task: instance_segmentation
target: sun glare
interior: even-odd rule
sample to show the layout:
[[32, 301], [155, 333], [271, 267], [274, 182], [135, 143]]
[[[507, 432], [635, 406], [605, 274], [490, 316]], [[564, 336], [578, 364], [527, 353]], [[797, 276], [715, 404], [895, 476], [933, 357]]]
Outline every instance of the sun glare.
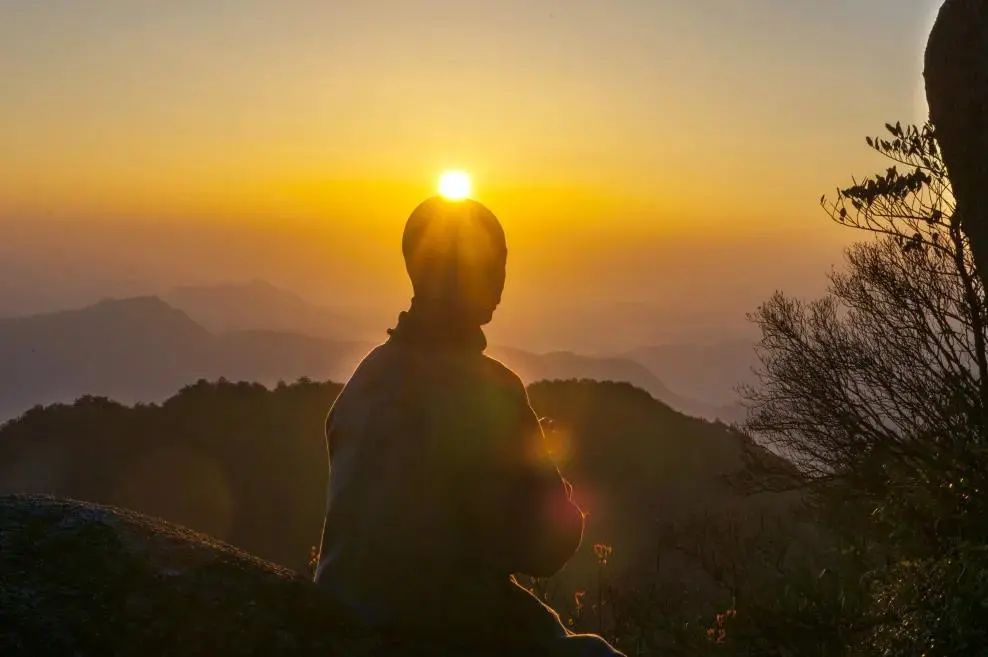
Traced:
[[450, 170], [442, 173], [439, 179], [438, 190], [441, 196], [449, 200], [457, 201], [465, 199], [471, 194], [471, 181], [469, 176], [466, 172]]

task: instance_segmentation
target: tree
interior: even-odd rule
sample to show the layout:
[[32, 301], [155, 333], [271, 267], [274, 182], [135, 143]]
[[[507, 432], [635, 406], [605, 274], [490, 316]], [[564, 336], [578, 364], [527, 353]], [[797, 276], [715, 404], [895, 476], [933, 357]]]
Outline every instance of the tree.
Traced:
[[[772, 449], [788, 458], [799, 476], [765, 480], [803, 487], [812, 506], [837, 537], [840, 551], [852, 554], [861, 585], [873, 594], [869, 615], [855, 624], [874, 650], [917, 654], [935, 644], [947, 654], [985, 643], [981, 632], [965, 617], [948, 609], [964, 591], [978, 595], [986, 589], [979, 580], [967, 587], [964, 563], [981, 564], [988, 512], [981, 493], [988, 488], [988, 439], [985, 414], [988, 403], [988, 368], [986, 364], [985, 291], [960, 220], [933, 127], [886, 125], [890, 137], [868, 139], [868, 144], [894, 164], [887, 171], [839, 190], [834, 200], [820, 199], [832, 220], [872, 237], [847, 249], [845, 270], [831, 274], [828, 295], [808, 303], [777, 293], [752, 315], [761, 330], [759, 384], [745, 391], [751, 412], [746, 427]], [[921, 588], [915, 578], [923, 571], [951, 574], [929, 583], [940, 595]], [[902, 631], [906, 615], [914, 614], [910, 632]], [[980, 609], [980, 600], [965, 600]]]

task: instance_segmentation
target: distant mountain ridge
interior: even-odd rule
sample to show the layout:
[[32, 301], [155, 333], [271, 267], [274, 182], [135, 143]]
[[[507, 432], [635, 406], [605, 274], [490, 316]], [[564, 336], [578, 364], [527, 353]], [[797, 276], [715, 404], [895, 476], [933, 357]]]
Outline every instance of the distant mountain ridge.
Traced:
[[183, 311], [212, 332], [225, 332], [239, 330], [260, 330], [296, 333], [335, 340], [359, 340], [367, 338], [368, 330], [365, 320], [356, 313], [314, 304], [291, 292], [259, 279], [246, 282], [209, 285], [175, 287], [161, 294], [161, 298], [170, 305]]
[[[667, 344], [643, 347], [623, 353], [591, 356], [569, 350], [547, 352], [523, 350], [524, 345], [491, 344], [488, 352], [518, 370], [526, 382], [542, 379], [582, 377], [598, 380], [627, 381], [648, 391], [657, 398], [691, 415], [734, 422], [744, 416], [733, 387], [749, 379], [754, 353], [751, 341], [735, 340], [701, 344]], [[331, 308], [310, 303], [292, 292], [261, 280], [247, 282], [178, 287], [164, 294], [162, 298], [211, 330], [270, 329], [332, 339], [352, 339], [375, 341], [384, 335], [378, 320], [369, 318], [366, 311], [350, 308]], [[616, 312], [624, 319], [614, 324], [625, 327], [645, 324], [653, 310], [644, 304], [618, 303], [607, 312]], [[623, 333], [619, 342], [634, 340], [634, 336]]]
[[[261, 329], [220, 331], [203, 326], [199, 319], [153, 295], [115, 300], [105, 300], [84, 308], [18, 318], [0, 319], [0, 369], [5, 374], [0, 382], [0, 421], [10, 418], [35, 405], [72, 400], [83, 395], [107, 396], [128, 403], [160, 401], [195, 380], [224, 378], [272, 385], [280, 381], [293, 381], [302, 377], [345, 382], [364, 354], [375, 345], [371, 341], [339, 340], [291, 331]], [[557, 379], [586, 379], [629, 383], [649, 392], [653, 397], [689, 415], [728, 421], [736, 419], [722, 409], [676, 394], [646, 367], [629, 358], [587, 356], [563, 351], [538, 354], [494, 344], [487, 352], [516, 371], [526, 383]], [[307, 307], [300, 298], [297, 303], [285, 302], [286, 307]], [[266, 293], [281, 298], [281, 290]]]
[[235, 331], [215, 334], [159, 298], [150, 296], [118, 300], [105, 300], [82, 309], [0, 320], [0, 421], [36, 405], [71, 400], [85, 394], [110, 396], [128, 403], [162, 400], [186, 384], [202, 378], [244, 379], [272, 384], [282, 379], [292, 381], [304, 376], [344, 379], [349, 373], [346, 366], [355, 362], [367, 349], [366, 343], [338, 341], [270, 331]]
[[676, 390], [688, 397], [702, 399], [715, 406], [738, 406], [740, 397], [738, 387], [744, 385], [753, 385], [757, 383], [757, 377], [754, 371], [758, 362], [755, 341], [738, 339], [694, 344], [668, 344], [645, 346], [626, 352], [624, 356], [641, 363], [652, 371], [665, 373], [676, 382]]
[[545, 380], [589, 379], [599, 381], [625, 382], [646, 391], [656, 399], [685, 414], [708, 419], [720, 419], [726, 422], [735, 420], [729, 410], [709, 405], [697, 400], [684, 397], [672, 391], [649, 369], [630, 358], [587, 356], [567, 351], [561, 351], [538, 354], [503, 346], [492, 346], [487, 353], [509, 365], [527, 383]]

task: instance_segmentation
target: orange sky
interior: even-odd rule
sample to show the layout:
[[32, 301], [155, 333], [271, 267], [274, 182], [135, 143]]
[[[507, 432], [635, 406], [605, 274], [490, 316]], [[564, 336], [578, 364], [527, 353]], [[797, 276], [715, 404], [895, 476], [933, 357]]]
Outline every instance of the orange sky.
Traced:
[[[9, 286], [20, 294], [8, 310], [28, 309], [25, 272], [41, 267], [68, 291], [51, 302], [181, 283], [263, 277], [322, 301], [379, 299], [394, 305], [407, 294], [395, 248], [404, 218], [447, 167], [473, 173], [475, 194], [502, 218], [511, 241], [517, 303], [504, 314], [521, 316], [551, 300], [562, 309], [586, 299], [658, 304], [665, 315], [729, 306], [733, 318], [777, 286], [815, 293], [844, 240], [815, 207], [820, 194], [879, 165], [862, 143], [886, 121], [921, 119], [921, 53], [936, 0], [675, 0], [601, 3], [541, 0], [489, 2], [15, 2], [0, 3], [0, 218], [8, 228]], [[67, 252], [57, 264], [45, 258]]]

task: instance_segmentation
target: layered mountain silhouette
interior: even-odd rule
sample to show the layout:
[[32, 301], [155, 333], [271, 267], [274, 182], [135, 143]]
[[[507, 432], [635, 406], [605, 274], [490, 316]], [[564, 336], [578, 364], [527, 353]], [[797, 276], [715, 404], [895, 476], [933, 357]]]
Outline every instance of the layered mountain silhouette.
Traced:
[[[627, 353], [590, 356], [570, 350], [539, 353], [492, 343], [489, 353], [515, 367], [526, 381], [557, 378], [587, 378], [630, 382], [678, 409], [695, 416], [732, 421], [743, 419], [743, 410], [738, 403], [737, 385], [751, 381], [751, 368], [754, 363], [754, 345], [749, 339], [704, 343], [679, 343], [642, 346]], [[308, 301], [290, 291], [260, 280], [250, 282], [180, 287], [165, 293], [162, 298], [212, 331], [264, 329], [304, 334], [333, 340], [352, 339], [374, 342], [382, 335], [382, 324], [392, 320], [392, 316], [374, 317], [367, 309], [326, 307]], [[613, 321], [614, 326], [626, 328], [607, 338], [617, 344], [643, 339], [647, 332], [638, 335], [627, 328], [649, 326], [657, 310], [645, 304], [618, 303], [607, 306], [603, 312], [623, 319]], [[585, 309], [571, 309], [576, 326], [581, 324], [581, 315], [589, 311]]]
[[366, 313], [355, 309], [332, 308], [312, 303], [293, 293], [262, 280], [254, 280], [249, 282], [177, 287], [162, 294], [161, 298], [170, 305], [181, 310], [211, 331], [222, 332], [248, 330], [261, 330], [300, 334], [336, 340], [368, 340], [378, 329], [371, 326]]
[[488, 349], [489, 354], [507, 364], [527, 383], [545, 380], [588, 379], [600, 381], [626, 382], [646, 391], [656, 399], [688, 415], [731, 422], [739, 418], [737, 410], [728, 406], [720, 407], [680, 395], [671, 391], [650, 369], [627, 357], [608, 357], [588, 356], [566, 351], [560, 351], [537, 354], [517, 349], [495, 345]]
[[[81, 309], [10, 319], [0, 319], [0, 361], [4, 374], [0, 384], [0, 421], [8, 419], [35, 405], [72, 400], [82, 395], [106, 396], [127, 403], [160, 401], [188, 383], [201, 379], [247, 380], [269, 385], [301, 378], [346, 380], [362, 356], [375, 344], [369, 341], [335, 339], [293, 331], [254, 328], [230, 331], [227, 326], [263, 327], [265, 315], [272, 315], [271, 326], [297, 326], [305, 320], [328, 330], [337, 319], [330, 311], [317, 311], [300, 299], [292, 300], [275, 287], [260, 295], [256, 310], [247, 307], [252, 294], [260, 289], [257, 284], [237, 289], [224, 306], [222, 289], [188, 289], [176, 297], [186, 300], [183, 311], [155, 296], [103, 301]], [[716, 407], [675, 394], [645, 367], [625, 357], [592, 357], [566, 352], [536, 354], [506, 347], [492, 346], [488, 352], [518, 371], [526, 383], [546, 379], [588, 379], [630, 382], [671, 406], [692, 415], [729, 420], [736, 418]], [[208, 318], [209, 328], [188, 313], [196, 308]], [[285, 309], [281, 316], [272, 310], [276, 305]], [[379, 339], [387, 338], [382, 327]]]
[[343, 379], [349, 375], [351, 366], [366, 350], [366, 344], [269, 331], [234, 331], [215, 334], [155, 296], [106, 301], [82, 309], [18, 318], [0, 320], [0, 419], [6, 419], [34, 405], [71, 400], [86, 394], [108, 396], [128, 403], [161, 400], [187, 384], [202, 378], [226, 377], [272, 384], [280, 380], [294, 380], [303, 376]]
[[672, 344], [644, 346], [628, 352], [625, 356], [643, 364], [651, 371], [665, 373], [671, 381], [675, 381], [676, 390], [688, 397], [704, 400], [710, 404], [722, 407], [729, 407], [738, 405], [738, 386], [757, 382], [753, 370], [757, 363], [754, 340], [731, 340], [701, 344]]

